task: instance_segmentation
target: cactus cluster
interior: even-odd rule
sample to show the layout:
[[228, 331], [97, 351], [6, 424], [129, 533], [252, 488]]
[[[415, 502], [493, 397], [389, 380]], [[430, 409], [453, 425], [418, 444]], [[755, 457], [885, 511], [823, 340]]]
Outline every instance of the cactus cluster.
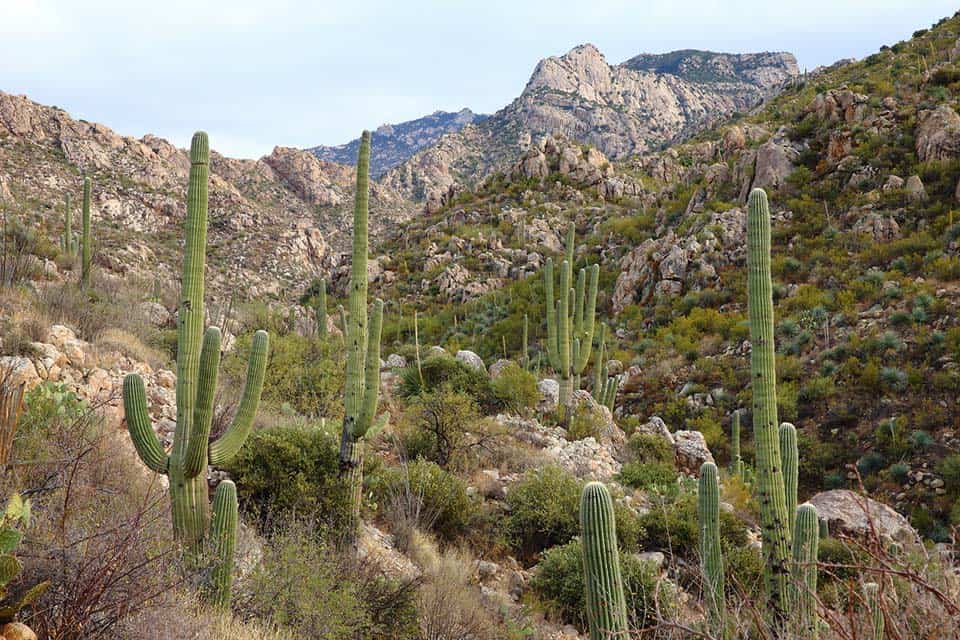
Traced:
[[629, 639], [626, 603], [621, 575], [613, 500], [604, 484], [590, 481], [583, 489], [581, 498], [580, 517], [587, 620], [591, 640]]
[[260, 399], [266, 366], [269, 339], [265, 331], [258, 331], [253, 338], [243, 395], [234, 420], [223, 435], [213, 442], [209, 440], [221, 353], [221, 332], [217, 327], [203, 328], [205, 317], [204, 292], [208, 202], [209, 146], [206, 133], [198, 132], [193, 137], [190, 154], [191, 163], [186, 222], [186, 237], [177, 332], [176, 424], [172, 449], [168, 455], [152, 428], [143, 379], [133, 372], [124, 379], [123, 394], [125, 417], [133, 443], [142, 461], [151, 470], [169, 476], [174, 536], [183, 547], [188, 564], [197, 565], [207, 556], [206, 544], [209, 536], [214, 546], [211, 590], [214, 602], [220, 606], [229, 605], [237, 513], [236, 489], [230, 481], [221, 482], [214, 497], [212, 523], [208, 495], [207, 464], [224, 464], [238, 453], [250, 432]]
[[593, 385], [593, 397], [600, 404], [613, 411], [618, 387], [618, 381], [616, 377], [610, 376], [606, 362], [605, 331], [605, 326], [601, 322], [596, 355], [593, 371], [594, 376]]
[[86, 288], [90, 285], [92, 253], [91, 244], [91, 213], [90, 209], [91, 191], [91, 182], [89, 177], [84, 177], [83, 184], [82, 217], [81, 260], [81, 286]]
[[559, 376], [559, 404], [564, 420], [569, 419], [573, 390], [580, 387], [580, 377], [590, 359], [594, 333], [596, 304], [599, 275], [599, 264], [580, 269], [576, 282], [573, 281], [573, 267], [575, 260], [575, 225], [571, 223], [568, 230], [566, 245], [566, 255], [560, 267], [558, 295], [555, 296], [554, 264], [552, 258], [547, 259], [544, 272], [544, 278], [547, 336], [547, 352], [550, 365]]
[[339, 459], [341, 474], [348, 479], [351, 498], [351, 517], [347, 530], [347, 539], [354, 540], [359, 528], [362, 496], [364, 441], [373, 437], [386, 420], [373, 424], [379, 398], [380, 374], [380, 344], [384, 302], [378, 299], [374, 302], [372, 317], [368, 325], [368, 285], [367, 270], [369, 243], [368, 238], [368, 203], [369, 193], [368, 174], [371, 136], [369, 131], [364, 131], [361, 137], [357, 168], [349, 306], [349, 318], [344, 318], [347, 350], [345, 393], [345, 410], [342, 429]]

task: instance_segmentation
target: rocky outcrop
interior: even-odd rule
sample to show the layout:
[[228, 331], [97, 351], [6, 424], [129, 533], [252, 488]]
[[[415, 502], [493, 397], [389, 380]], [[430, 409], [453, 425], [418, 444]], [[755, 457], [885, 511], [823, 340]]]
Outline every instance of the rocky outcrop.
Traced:
[[919, 113], [916, 131], [916, 140], [915, 145], [918, 158], [921, 162], [952, 159], [960, 156], [960, 117], [952, 107], [944, 104], [932, 110], [926, 110]]
[[883, 539], [904, 543], [915, 543], [920, 541], [916, 531], [903, 516], [890, 507], [870, 498], [848, 490], [831, 490], [816, 494], [809, 501], [817, 510], [819, 517], [827, 521], [832, 535], [843, 534], [863, 538], [871, 538], [874, 531]]

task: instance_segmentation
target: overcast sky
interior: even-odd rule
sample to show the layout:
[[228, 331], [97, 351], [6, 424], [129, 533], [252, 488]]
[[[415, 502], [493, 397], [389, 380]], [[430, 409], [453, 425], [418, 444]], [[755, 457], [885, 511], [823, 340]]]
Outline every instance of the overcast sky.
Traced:
[[365, 128], [411, 119], [438, 109], [494, 112], [519, 94], [538, 60], [590, 41], [614, 64], [639, 53], [691, 48], [736, 52], [784, 49], [797, 55], [801, 69], [866, 55], [956, 11], [956, 3], [945, 0], [488, 0], [479, 3], [454, 0], [354, 0], [347, 2], [287, 0], [0, 0], [0, 91], [27, 95], [42, 103], [60, 106], [79, 118], [101, 122], [128, 136], [155, 133], [185, 147], [194, 129], [208, 130], [213, 147], [232, 156], [259, 157], [278, 145], [302, 147], [346, 142]]

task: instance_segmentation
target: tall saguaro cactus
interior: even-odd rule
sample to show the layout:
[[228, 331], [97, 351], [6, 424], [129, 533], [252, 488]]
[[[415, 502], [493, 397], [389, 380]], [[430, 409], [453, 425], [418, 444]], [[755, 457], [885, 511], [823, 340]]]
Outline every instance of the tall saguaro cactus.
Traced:
[[60, 240], [61, 249], [64, 254], [71, 258], [75, 257], [79, 249], [79, 241], [72, 229], [72, 205], [70, 195], [66, 194], [65, 198], [64, 213], [64, 232]]
[[143, 380], [135, 372], [124, 378], [123, 395], [125, 416], [133, 443], [141, 459], [151, 470], [168, 476], [174, 535], [182, 546], [189, 562], [196, 563], [204, 554], [208, 531], [215, 539], [219, 554], [214, 579], [220, 582], [213, 588], [217, 602], [224, 603], [229, 599], [229, 579], [232, 568], [232, 553], [236, 524], [236, 491], [230, 481], [221, 482], [215, 498], [212, 530], [206, 472], [208, 464], [220, 465], [232, 459], [241, 448], [250, 432], [260, 399], [266, 366], [269, 339], [265, 331], [258, 331], [253, 338], [244, 392], [234, 420], [225, 433], [213, 443], [209, 442], [221, 352], [221, 331], [215, 326], [204, 331], [204, 279], [207, 224], [209, 146], [206, 133], [198, 132], [193, 137], [190, 154], [191, 162], [186, 223], [186, 238], [177, 333], [177, 372], [176, 389], [177, 417], [172, 449], [169, 454], [164, 450], [152, 428]]
[[591, 640], [628, 640], [629, 636], [625, 599], [620, 568], [613, 500], [604, 484], [590, 481], [583, 489], [580, 510], [581, 534], [587, 616]]
[[351, 518], [347, 532], [348, 541], [354, 541], [359, 528], [362, 493], [364, 441], [373, 437], [381, 424], [375, 428], [373, 422], [378, 405], [380, 376], [380, 348], [383, 307], [382, 300], [375, 300], [372, 319], [368, 327], [367, 297], [368, 293], [367, 265], [368, 261], [368, 174], [371, 137], [369, 131], [364, 131], [361, 138], [357, 167], [351, 274], [349, 301], [350, 309], [346, 329], [347, 358], [346, 367], [345, 411], [343, 422], [339, 459], [341, 475], [348, 480], [351, 491]]
[[714, 463], [707, 462], [700, 466], [698, 490], [698, 515], [700, 535], [700, 551], [704, 583], [703, 591], [708, 610], [711, 631], [719, 637], [724, 637], [725, 599], [725, 586], [724, 569], [720, 543], [719, 498], [718, 470]]
[[792, 591], [793, 618], [797, 626], [798, 637], [816, 639], [819, 629], [819, 624], [816, 613], [818, 570], [817, 566], [819, 542], [819, 519], [815, 506], [805, 503], [796, 509], [793, 550]]
[[90, 281], [91, 260], [92, 256], [91, 241], [91, 214], [90, 210], [91, 190], [91, 182], [89, 177], [84, 177], [83, 184], [82, 216], [81, 265], [81, 285], [85, 288], [89, 287]]
[[599, 264], [589, 266], [589, 281], [586, 267], [580, 270], [575, 285], [573, 281], [573, 265], [575, 261], [575, 225], [571, 223], [568, 230], [566, 246], [566, 256], [560, 267], [559, 282], [559, 296], [555, 297], [554, 267], [552, 258], [547, 258], [544, 273], [548, 360], [559, 376], [559, 405], [563, 412], [564, 420], [569, 420], [573, 389], [579, 387], [580, 376], [590, 359], [594, 333], [596, 304], [599, 275]]
[[748, 310], [751, 345], [751, 380], [753, 401], [753, 417], [758, 497], [760, 505], [761, 535], [764, 560], [764, 580], [768, 598], [776, 621], [782, 621], [786, 607], [791, 533], [788, 527], [789, 517], [787, 513], [778, 429], [774, 336], [774, 322], [770, 260], [771, 231], [769, 210], [765, 191], [754, 188], [749, 197], [747, 228]]

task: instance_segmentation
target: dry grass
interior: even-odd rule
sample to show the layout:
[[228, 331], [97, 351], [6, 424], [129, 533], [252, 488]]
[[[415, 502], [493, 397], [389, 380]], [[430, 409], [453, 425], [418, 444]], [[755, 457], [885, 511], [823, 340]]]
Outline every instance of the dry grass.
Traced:
[[147, 345], [136, 335], [123, 329], [115, 328], [108, 328], [101, 332], [94, 341], [94, 347], [99, 354], [98, 358], [102, 366], [105, 362], [103, 357], [112, 352], [118, 352], [133, 360], [147, 363], [155, 369], [169, 365], [168, 355], [154, 348]]

